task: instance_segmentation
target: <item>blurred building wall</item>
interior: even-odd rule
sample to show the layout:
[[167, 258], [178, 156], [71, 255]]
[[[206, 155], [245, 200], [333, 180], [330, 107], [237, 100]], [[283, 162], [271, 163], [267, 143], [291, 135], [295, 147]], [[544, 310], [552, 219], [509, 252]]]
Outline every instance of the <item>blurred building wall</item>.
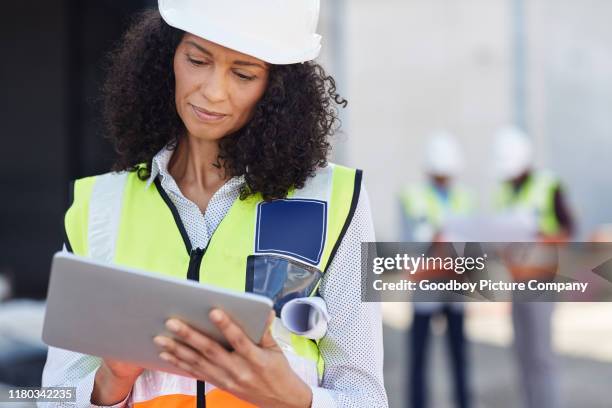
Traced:
[[69, 180], [109, 171], [112, 155], [111, 147], [104, 139], [99, 99], [106, 53], [112, 48], [127, 26], [134, 12], [154, 4], [153, 0], [127, 0], [119, 2], [112, 0], [39, 0], [27, 2], [6, 2], [0, 15], [0, 48], [3, 52], [0, 67], [0, 85], [3, 96], [0, 101], [0, 133], [3, 137], [0, 164], [0, 185], [2, 189], [0, 204], [0, 274], [8, 274], [14, 282], [14, 294], [19, 297], [44, 297], [46, 293], [51, 255], [63, 246], [63, 216], [68, 204]]
[[69, 159], [67, 155], [67, 113], [66, 109], [67, 91], [67, 16], [61, 1], [40, 2], [35, 9], [30, 2], [9, 2], [4, 4], [0, 19], [0, 48], [2, 52], [0, 75], [2, 94], [0, 101], [0, 129], [2, 137], [0, 168], [0, 183], [2, 190], [0, 204], [0, 271], [10, 274], [17, 282], [17, 291], [24, 295], [40, 295], [46, 291], [46, 272], [53, 248], [61, 247], [61, 215], [67, 200], [67, 171]]
[[345, 150], [348, 164], [363, 168], [374, 214], [378, 240], [395, 240], [399, 234], [397, 194], [404, 185], [422, 180], [422, 152], [429, 132], [446, 127], [456, 133], [472, 161], [461, 177], [462, 182], [479, 188], [480, 199], [486, 201], [491, 188], [482, 182], [483, 168], [487, 166], [490, 136], [498, 124], [510, 121], [512, 102], [508, 8], [506, 2], [486, 0], [455, 1], [451, 0], [385, 0], [376, 2], [358, 0], [349, 2], [346, 18], [346, 64], [349, 104], [349, 118], [346, 141], [336, 145]]
[[[343, 47], [344, 60], [339, 81], [349, 100], [349, 108], [344, 121], [344, 134], [336, 139], [335, 149], [342, 162], [364, 169], [366, 186], [370, 195], [378, 240], [395, 240], [399, 234], [399, 211], [396, 195], [403, 185], [422, 180], [421, 155], [429, 132], [445, 127], [456, 133], [466, 150], [468, 166], [460, 178], [462, 183], [475, 190], [482, 209], [490, 208], [490, 198], [494, 182], [489, 154], [493, 133], [498, 127], [511, 122], [515, 116], [516, 72], [513, 0], [384, 0], [378, 1], [352, 0], [342, 2], [346, 11], [341, 21], [343, 42], [326, 41], [327, 55], [333, 55], [333, 48]], [[551, 168], [561, 176], [578, 219], [579, 239], [597, 224], [612, 220], [610, 173], [607, 168], [607, 155], [612, 152], [612, 117], [608, 112], [612, 104], [612, 27], [606, 19], [612, 14], [612, 3], [602, 0], [576, 1], [524, 0], [524, 71], [518, 75], [526, 80], [524, 105], [527, 127], [537, 146], [537, 167]]]
[[579, 221], [580, 238], [585, 238], [598, 223], [612, 222], [612, 172], [609, 167], [612, 150], [612, 25], [609, 20], [612, 15], [612, 2], [601, 0], [574, 1], [570, 0], [528, 0], [526, 4], [528, 51], [527, 55], [529, 96], [528, 101], [529, 123], [539, 142], [540, 161], [551, 167], [562, 176], [570, 195], [572, 204]]

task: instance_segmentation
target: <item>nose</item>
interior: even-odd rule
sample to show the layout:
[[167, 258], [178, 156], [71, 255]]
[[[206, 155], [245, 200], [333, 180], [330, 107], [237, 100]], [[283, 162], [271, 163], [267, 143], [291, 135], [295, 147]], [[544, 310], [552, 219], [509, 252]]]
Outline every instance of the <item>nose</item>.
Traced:
[[201, 92], [208, 101], [212, 103], [222, 102], [226, 100], [228, 96], [228, 82], [225, 73], [216, 66], [211, 75], [210, 75], [201, 83]]

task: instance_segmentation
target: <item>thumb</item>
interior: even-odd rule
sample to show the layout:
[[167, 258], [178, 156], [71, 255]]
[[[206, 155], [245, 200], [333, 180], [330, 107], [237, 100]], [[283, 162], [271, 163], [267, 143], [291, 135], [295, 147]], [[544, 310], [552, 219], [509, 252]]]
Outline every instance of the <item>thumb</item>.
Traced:
[[273, 309], [270, 313], [266, 323], [266, 329], [263, 335], [259, 345], [263, 348], [274, 348], [279, 346], [272, 335], [272, 325], [275, 318], [275, 313]]

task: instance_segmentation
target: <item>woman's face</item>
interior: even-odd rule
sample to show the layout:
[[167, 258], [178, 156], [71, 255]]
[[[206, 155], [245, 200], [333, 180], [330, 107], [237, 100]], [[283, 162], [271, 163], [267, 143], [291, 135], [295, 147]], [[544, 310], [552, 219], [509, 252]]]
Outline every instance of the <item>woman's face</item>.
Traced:
[[224, 47], [186, 32], [174, 55], [175, 90], [175, 99], [177, 111], [190, 135], [199, 139], [210, 140], [217, 140], [242, 128], [252, 117], [256, 104], [264, 94], [268, 81], [268, 65], [261, 60]]

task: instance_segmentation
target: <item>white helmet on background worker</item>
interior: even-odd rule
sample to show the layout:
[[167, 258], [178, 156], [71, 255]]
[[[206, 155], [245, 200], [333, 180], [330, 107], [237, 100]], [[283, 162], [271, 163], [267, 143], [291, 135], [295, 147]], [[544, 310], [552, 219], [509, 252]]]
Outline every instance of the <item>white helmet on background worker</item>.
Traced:
[[533, 163], [533, 148], [532, 143], [525, 132], [514, 126], [509, 126], [501, 129], [496, 133], [494, 144], [493, 155], [495, 170], [498, 177], [504, 180], [510, 180], [519, 176], [523, 173], [530, 169]]
[[321, 37], [316, 31], [319, 15], [320, 0], [222, 0], [158, 0], [160, 14], [165, 22], [169, 25], [223, 46], [257, 58], [272, 64], [292, 64], [313, 60], [318, 56], [321, 48]]
[[455, 137], [450, 133], [446, 131], [438, 131], [431, 134], [428, 139], [424, 159], [425, 169], [428, 174], [436, 176], [452, 177], [457, 175], [463, 168], [464, 161], [461, 149]]

